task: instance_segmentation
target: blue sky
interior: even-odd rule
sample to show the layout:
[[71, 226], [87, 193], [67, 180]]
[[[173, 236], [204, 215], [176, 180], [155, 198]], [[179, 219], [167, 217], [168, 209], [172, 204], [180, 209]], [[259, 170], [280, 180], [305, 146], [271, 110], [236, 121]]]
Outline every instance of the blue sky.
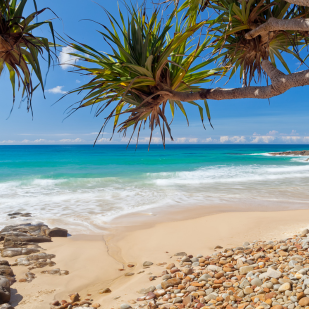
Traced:
[[[309, 143], [309, 110], [308, 87], [294, 88], [283, 95], [267, 100], [255, 100], [251, 99], [216, 101], [208, 101], [210, 108], [214, 130], [206, 123], [207, 131], [203, 129], [197, 109], [190, 105], [187, 110], [190, 123], [189, 127], [180, 111], [176, 112], [175, 119], [171, 127], [175, 143]], [[92, 144], [104, 120], [103, 116], [96, 118], [90, 109], [82, 109], [65, 120], [67, 108], [77, 100], [77, 96], [69, 96], [59, 102], [54, 104], [64, 93], [76, 87], [81, 83], [86, 83], [89, 79], [70, 72], [69, 65], [61, 65], [56, 64], [50, 71], [47, 79], [45, 100], [41, 91], [37, 90], [33, 99], [34, 116], [26, 112], [26, 104], [19, 105], [18, 99], [11, 115], [12, 93], [8, 78], [8, 72], [4, 72], [0, 78], [1, 103], [0, 118], [0, 145], [26, 144]], [[89, 21], [80, 21], [84, 19], [92, 19], [108, 26], [108, 21], [104, 12], [95, 2], [88, 0], [77, 0], [55, 1], [39, 0], [38, 4], [39, 8], [50, 7], [61, 19], [54, 19], [54, 27], [61, 36], [68, 35], [76, 40], [87, 44], [101, 51], [109, 51], [109, 46], [103, 41], [102, 36], [95, 31], [102, 30], [100, 26]], [[116, 134], [111, 142], [109, 140], [111, 136], [111, 126], [108, 126], [104, 135], [100, 137], [99, 143], [126, 143], [128, 139]], [[117, 18], [118, 14], [117, 1], [98, 0], [97, 2], [106, 8]], [[224, 86], [226, 79], [208, 87], [239, 87], [239, 79], [233, 78], [228, 84]], [[140, 143], [148, 142], [149, 130], [145, 129], [141, 134]], [[296, 70], [298, 66], [296, 59], [289, 58], [288, 62], [292, 70]], [[45, 11], [38, 20], [53, 18], [52, 13]], [[59, 55], [62, 62], [70, 63], [70, 59], [63, 53]], [[47, 26], [38, 32], [42, 35], [49, 36], [49, 30]], [[25, 12], [30, 14], [33, 10], [32, 1], [30, 0]], [[155, 130], [154, 142], [160, 142], [159, 130]], [[148, 1], [149, 13], [152, 9], [151, 1]], [[120, 3], [121, 10], [125, 15], [125, 8]], [[47, 64], [42, 62], [44, 69]]]

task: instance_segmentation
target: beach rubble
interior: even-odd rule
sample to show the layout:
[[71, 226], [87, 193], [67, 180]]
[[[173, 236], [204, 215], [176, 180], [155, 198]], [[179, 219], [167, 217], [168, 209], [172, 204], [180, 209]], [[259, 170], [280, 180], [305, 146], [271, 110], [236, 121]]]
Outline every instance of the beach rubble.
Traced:
[[143, 294], [134, 301], [132, 300], [122, 304], [117, 308], [124, 309], [137, 308], [182, 309], [187, 308], [210, 309], [309, 309], [309, 230], [307, 229], [298, 235], [278, 241], [255, 241], [251, 243], [247, 242], [241, 246], [233, 248], [224, 248], [217, 246], [217, 251], [211, 255], [189, 255], [184, 252], [174, 254], [176, 261], [165, 266], [161, 265], [166, 268], [161, 273], [156, 275], [157, 279], [161, 278], [161, 283], [143, 288], [136, 293]]

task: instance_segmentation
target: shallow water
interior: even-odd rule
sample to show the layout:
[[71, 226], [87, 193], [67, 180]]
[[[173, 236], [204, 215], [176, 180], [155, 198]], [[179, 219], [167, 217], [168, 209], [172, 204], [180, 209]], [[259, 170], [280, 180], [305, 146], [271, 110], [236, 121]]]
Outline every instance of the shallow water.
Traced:
[[[159, 207], [171, 209], [183, 207], [204, 206], [226, 203], [254, 205], [253, 207], [279, 205], [283, 209], [300, 209], [309, 208], [309, 164], [305, 157], [278, 157], [268, 156], [269, 152], [307, 149], [305, 145], [169, 145], [165, 151], [161, 146], [152, 146], [149, 153], [146, 145], [139, 145], [137, 152], [133, 147], [128, 149], [123, 145], [101, 145], [93, 147], [89, 145], [75, 146], [0, 146], [0, 228], [9, 223], [42, 221], [51, 225], [65, 226], [73, 232], [95, 232], [107, 226], [112, 218], [127, 213], [138, 211], [148, 212]], [[8, 219], [7, 213], [18, 212], [32, 212], [33, 218]]]

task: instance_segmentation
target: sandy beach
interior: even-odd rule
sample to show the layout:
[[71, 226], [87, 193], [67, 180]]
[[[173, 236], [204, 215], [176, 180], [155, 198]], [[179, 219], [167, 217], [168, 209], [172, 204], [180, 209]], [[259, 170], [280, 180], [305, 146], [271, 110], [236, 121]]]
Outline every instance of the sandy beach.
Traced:
[[[136, 291], [151, 285], [156, 285], [161, 282], [159, 278], [152, 282], [148, 281], [150, 273], [161, 273], [163, 268], [155, 264], [164, 262], [170, 263], [175, 260], [174, 253], [184, 251], [191, 255], [213, 253], [215, 246], [219, 245], [224, 248], [242, 245], [245, 241], [282, 239], [296, 234], [308, 226], [308, 220], [309, 210], [292, 210], [290, 211], [258, 212], [232, 212], [203, 215], [198, 213], [196, 218], [185, 219], [187, 213], [183, 213], [182, 220], [159, 222], [144, 220], [144, 224], [127, 227], [119, 227], [111, 229], [107, 235], [74, 235], [68, 238], [54, 238], [52, 243], [41, 244], [47, 253], [55, 254], [56, 267], [70, 272], [69, 276], [60, 276], [41, 274], [42, 269], [32, 270], [38, 277], [29, 283], [18, 282], [24, 275], [26, 268], [22, 266], [12, 267], [18, 281], [12, 286], [12, 306], [22, 309], [40, 309], [50, 308], [50, 303], [55, 300], [68, 299], [68, 294], [78, 292], [82, 298], [90, 298], [96, 303], [101, 304], [102, 308], [118, 308], [123, 303], [138, 298]], [[138, 274], [143, 268], [143, 261], [150, 261], [154, 264], [143, 272]], [[112, 292], [107, 294], [99, 294], [106, 288], [110, 288]], [[134, 268], [128, 268], [127, 264], [135, 264]], [[127, 272], [135, 273], [131, 276], [125, 276]], [[13, 262], [16, 258], [10, 258], [8, 262]], [[125, 271], [118, 271], [124, 267]]]

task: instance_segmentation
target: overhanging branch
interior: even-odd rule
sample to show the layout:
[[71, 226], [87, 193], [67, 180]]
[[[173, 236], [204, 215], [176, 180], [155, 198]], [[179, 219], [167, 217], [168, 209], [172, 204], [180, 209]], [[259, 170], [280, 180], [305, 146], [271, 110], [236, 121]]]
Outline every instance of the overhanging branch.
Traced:
[[254, 38], [259, 35], [263, 36], [265, 34], [272, 31], [305, 31], [309, 31], [309, 19], [286, 19], [288, 20], [281, 19], [277, 19], [272, 17], [266, 22], [259, 26], [255, 29], [252, 30], [245, 35], [246, 39], [250, 39]]
[[267, 59], [262, 62], [262, 67], [271, 79], [272, 84], [267, 86], [252, 86], [240, 88], [222, 89], [224, 88], [202, 89], [198, 92], [191, 93], [189, 92], [180, 92], [169, 89], [165, 87], [165, 90], [171, 94], [164, 96], [164, 100], [171, 99], [186, 102], [190, 101], [207, 99], [216, 100], [239, 99], [248, 98], [267, 99], [281, 94], [292, 88], [309, 85], [309, 69], [301, 72], [286, 75], [271, 64]]

